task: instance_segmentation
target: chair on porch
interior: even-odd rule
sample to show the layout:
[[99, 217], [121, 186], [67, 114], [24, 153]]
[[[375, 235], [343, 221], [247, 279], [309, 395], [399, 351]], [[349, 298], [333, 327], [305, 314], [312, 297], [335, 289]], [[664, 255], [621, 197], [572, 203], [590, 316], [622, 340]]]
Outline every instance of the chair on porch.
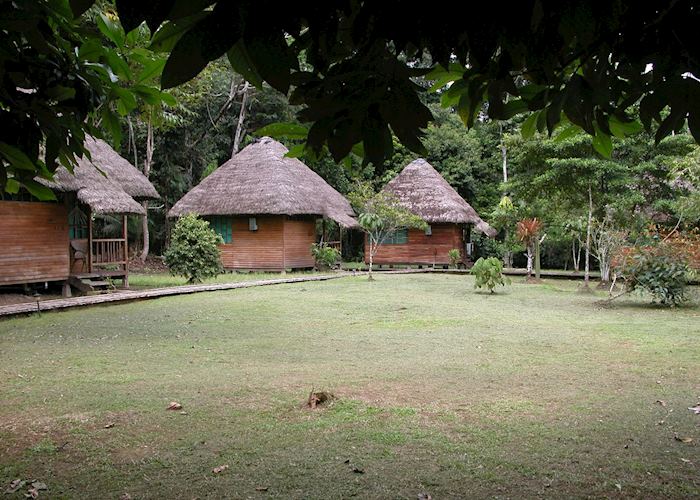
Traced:
[[84, 273], [88, 271], [87, 259], [88, 249], [88, 239], [74, 239], [70, 240], [71, 256], [71, 272], [75, 274]]

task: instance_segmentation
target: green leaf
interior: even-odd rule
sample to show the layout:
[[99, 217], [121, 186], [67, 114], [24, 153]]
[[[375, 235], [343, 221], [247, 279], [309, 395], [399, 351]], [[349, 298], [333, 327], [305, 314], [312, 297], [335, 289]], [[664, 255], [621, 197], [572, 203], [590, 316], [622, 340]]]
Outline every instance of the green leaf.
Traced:
[[78, 55], [81, 59], [94, 62], [97, 62], [104, 52], [104, 48], [102, 44], [96, 39], [90, 39], [82, 44], [78, 52]]
[[59, 101], [63, 101], [74, 98], [76, 93], [75, 89], [63, 86], [58, 85], [50, 88], [46, 91], [47, 95], [52, 99]]
[[[118, 110], [122, 116], [126, 115], [137, 107], [137, 102], [135, 97], [133, 93], [126, 89], [117, 87], [113, 89], [114, 94], [118, 97]], [[119, 109], [121, 105], [121, 110]]]
[[165, 92], [160, 92], [160, 97], [162, 102], [168, 106], [173, 107], [177, 106], [177, 100], [172, 94]]
[[596, 128], [596, 134], [592, 140], [592, 144], [595, 150], [605, 158], [611, 158], [612, 148], [613, 150], [611, 137], [600, 130]]
[[460, 94], [452, 95], [448, 92], [443, 92], [441, 96], [441, 105], [443, 108], [447, 108], [456, 106], [459, 102], [460, 98]]
[[166, 63], [166, 59], [162, 58], [158, 58], [145, 64], [143, 68], [139, 74], [137, 78], [137, 83], [142, 84], [148, 81], [161, 74]]
[[14, 194], [18, 193], [20, 187], [20, 183], [16, 180], [13, 178], [8, 178], [5, 187], [5, 192], [6, 192], [10, 194]]
[[533, 137], [535, 132], [537, 128], [537, 123], [539, 115], [542, 111], [537, 111], [539, 112], [534, 112], [528, 116], [521, 126], [521, 134], [524, 139], [529, 139]]
[[291, 139], [306, 139], [308, 134], [309, 129], [306, 126], [294, 123], [280, 122], [276, 122], [265, 126], [255, 131], [254, 134], [260, 136], [267, 136], [277, 138], [285, 137]]
[[298, 144], [291, 147], [286, 155], [285, 154], [286, 157], [297, 158], [301, 157], [304, 154], [305, 150], [305, 144]]
[[125, 35], [124, 31], [120, 25], [101, 12], [96, 20], [99, 30], [120, 49], [123, 48]]
[[251, 60], [243, 40], [239, 40], [227, 53], [229, 62], [232, 68], [250, 83], [257, 88], [262, 90], [263, 80]]
[[153, 105], [157, 105], [161, 103], [163, 93], [159, 90], [153, 87], [142, 85], [134, 85], [131, 89], [135, 95], [142, 99], [146, 104]]
[[206, 16], [209, 13], [205, 11], [198, 14], [168, 22], [162, 25], [153, 36], [149, 49], [155, 52], [168, 52], [172, 51], [175, 45], [185, 32]]
[[521, 99], [516, 99], [503, 104], [503, 119], [509, 119], [518, 114], [523, 113], [528, 111], [527, 103]]
[[110, 111], [106, 106], [102, 113], [102, 122], [103, 126], [106, 130], [112, 137], [114, 143], [118, 146], [121, 141], [122, 134], [121, 129], [121, 125], [116, 115]]
[[26, 180], [22, 181], [22, 185], [36, 198], [41, 201], [55, 201], [56, 197], [51, 189], [31, 179]]
[[555, 142], [561, 142], [578, 134], [583, 131], [578, 125], [571, 124], [555, 136], [554, 139]]
[[132, 79], [130, 67], [127, 62], [118, 54], [114, 50], [106, 49], [104, 54], [108, 64], [114, 73], [123, 79], [128, 80]]
[[633, 120], [624, 122], [619, 119], [613, 115], [609, 119], [609, 127], [611, 132], [614, 136], [619, 138], [623, 138], [630, 135], [635, 134], [641, 131], [643, 127], [637, 120]]
[[174, 87], [195, 77], [206, 67], [208, 63], [224, 55], [240, 38], [240, 29], [238, 15], [238, 4], [233, 2], [218, 2], [213, 11], [207, 12], [207, 16], [203, 18], [192, 27], [178, 40], [170, 54], [163, 70], [161, 78], [161, 87], [165, 89]]
[[36, 167], [34, 164], [26, 154], [13, 146], [0, 141], [0, 152], [14, 168], [18, 170], [35, 171]]
[[287, 94], [290, 84], [291, 69], [295, 62], [283, 33], [276, 31], [271, 31], [267, 33], [257, 33], [253, 38], [245, 40], [245, 45], [252, 64], [262, 78], [274, 88], [282, 93]]

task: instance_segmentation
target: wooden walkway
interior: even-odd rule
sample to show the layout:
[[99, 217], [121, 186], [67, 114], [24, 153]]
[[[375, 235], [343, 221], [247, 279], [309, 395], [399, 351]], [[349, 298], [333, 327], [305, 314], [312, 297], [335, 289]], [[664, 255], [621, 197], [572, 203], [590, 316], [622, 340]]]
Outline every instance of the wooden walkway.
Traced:
[[4, 317], [77, 307], [138, 300], [186, 294], [263, 286], [281, 284], [331, 280], [351, 276], [353, 272], [344, 272], [334, 274], [274, 279], [217, 284], [186, 285], [163, 288], [157, 288], [145, 290], [124, 290], [105, 294], [80, 297], [29, 302], [0, 306], [0, 317]]

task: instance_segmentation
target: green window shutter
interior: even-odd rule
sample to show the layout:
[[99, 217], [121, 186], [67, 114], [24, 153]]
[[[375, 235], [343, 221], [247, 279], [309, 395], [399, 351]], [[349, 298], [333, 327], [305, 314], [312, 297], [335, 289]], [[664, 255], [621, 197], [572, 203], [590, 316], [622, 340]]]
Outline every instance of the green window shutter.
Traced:
[[221, 236], [224, 242], [228, 244], [232, 242], [232, 218], [227, 216], [212, 216], [210, 219], [210, 226], [217, 234]]
[[408, 229], [400, 229], [388, 235], [385, 240], [384, 244], [404, 244], [408, 243]]

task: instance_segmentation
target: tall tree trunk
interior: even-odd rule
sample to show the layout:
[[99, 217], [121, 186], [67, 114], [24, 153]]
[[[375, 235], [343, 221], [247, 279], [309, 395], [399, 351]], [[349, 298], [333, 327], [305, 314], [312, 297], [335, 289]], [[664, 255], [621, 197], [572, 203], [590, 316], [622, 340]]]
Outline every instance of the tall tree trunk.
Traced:
[[533, 245], [531, 242], [527, 244], [527, 254], [526, 252], [527, 260], [527, 279], [531, 278], [532, 274], [533, 264]]
[[[506, 183], [508, 182], [507, 153], [507, 149], [503, 141], [503, 128], [502, 123], [499, 123], [499, 130], [501, 141], [500, 146], [502, 161], [502, 166], [503, 182]], [[504, 192], [504, 196], [508, 194]]]
[[578, 249], [576, 245], [578, 238], [574, 238], [572, 241], [572, 256], [574, 271], [574, 273], [578, 273], [580, 270], [580, 262], [581, 246], [579, 241]]
[[[502, 162], [502, 170], [503, 182], [504, 184], [508, 182], [508, 172], [507, 153], [507, 149], [503, 141], [503, 126], [502, 122], [499, 123], [500, 146]], [[509, 250], [505, 250], [503, 257], [504, 268], [512, 268], [513, 264], [513, 252]], [[504, 243], [508, 242], [509, 232], [507, 226], [504, 231]], [[503, 196], [508, 196], [506, 191], [504, 188]]]
[[232, 156], [238, 152], [240, 146], [240, 142], [243, 135], [243, 126], [245, 118], [246, 113], [246, 109], [250, 85], [246, 80], [243, 84], [241, 105], [240, 109], [239, 116], [235, 132], [232, 151]]
[[[146, 178], [149, 177], [151, 168], [154, 149], [154, 144], [152, 120], [151, 116], [149, 116], [147, 127], [146, 152], [146, 157], [144, 163], [143, 172]], [[139, 259], [143, 262], [145, 262], [148, 256], [150, 248], [150, 237], [148, 223], [148, 201], [143, 201], [142, 204], [146, 213], [142, 218], [143, 249]]]
[[[513, 252], [506, 247], [504, 251], [502, 261], [503, 259], [503, 264], [505, 268], [513, 268]], [[507, 227], [504, 230], [504, 244], [507, 244], [509, 237], [509, 231]]]
[[587, 225], [587, 230], [585, 252], [585, 266], [584, 287], [589, 289], [590, 273], [590, 258], [591, 240], [592, 218], [593, 207], [592, 196], [592, 189], [590, 181], [588, 187], [589, 207]]

